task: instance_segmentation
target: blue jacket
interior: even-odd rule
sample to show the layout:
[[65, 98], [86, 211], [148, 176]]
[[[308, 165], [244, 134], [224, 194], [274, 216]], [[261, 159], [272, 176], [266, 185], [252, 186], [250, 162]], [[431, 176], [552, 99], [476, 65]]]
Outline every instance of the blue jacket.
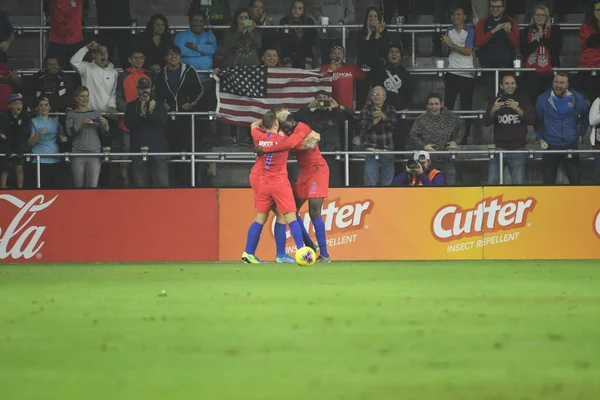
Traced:
[[574, 143], [578, 143], [578, 136], [585, 136], [588, 126], [588, 120], [589, 108], [587, 103], [584, 98], [580, 93], [573, 90], [568, 91], [573, 95], [573, 104], [569, 104], [570, 111], [564, 115], [559, 114], [553, 102], [550, 89], [539, 96], [536, 103], [536, 138], [538, 141], [542, 139], [552, 146], [566, 146]]
[[[188, 30], [178, 33], [173, 44], [177, 45], [181, 50], [181, 62], [191, 65], [197, 70], [207, 70], [212, 69], [213, 63], [213, 57], [216, 52], [217, 46], [216, 38], [212, 32], [203, 31], [200, 35], [193, 34], [189, 28]], [[198, 45], [198, 50], [189, 49], [184, 45], [189, 42]], [[200, 80], [205, 80], [209, 79], [209, 75], [206, 73], [199, 73]]]

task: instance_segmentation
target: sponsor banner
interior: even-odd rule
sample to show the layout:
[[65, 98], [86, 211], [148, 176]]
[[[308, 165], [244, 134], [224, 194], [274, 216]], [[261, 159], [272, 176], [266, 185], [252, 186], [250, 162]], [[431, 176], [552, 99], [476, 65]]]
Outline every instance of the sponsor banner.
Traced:
[[87, 190], [47, 191], [17, 191], [0, 193], [0, 263], [19, 262], [103, 262], [216, 261], [218, 256], [218, 209], [216, 189], [166, 190]]
[[[326, 227], [330, 254], [333, 260], [422, 260], [459, 259], [463, 260], [484, 259], [600, 259], [600, 187], [479, 187], [475, 188], [376, 188], [331, 189], [323, 207], [323, 217]], [[219, 260], [224, 261], [238, 261], [244, 248], [248, 228], [254, 217], [252, 190], [242, 189], [220, 190], [221, 204]], [[258, 257], [265, 261], [274, 260], [273, 217], [271, 215], [263, 232], [257, 252]], [[300, 213], [313, 238], [314, 234], [306, 204]], [[296, 249], [288, 231], [287, 252], [292, 254]]]
[[[569, 187], [491, 187], [484, 190], [488, 206], [488, 215], [495, 212], [497, 220], [511, 227], [505, 230], [501, 225], [494, 232], [486, 232], [484, 236], [484, 259], [593, 259], [600, 258], [600, 187], [589, 187], [571, 186]], [[489, 202], [493, 199], [498, 199], [498, 204], [494, 206]]]
[[[483, 259], [483, 247], [463, 243], [464, 236], [460, 225], [463, 217], [463, 211], [476, 206], [482, 199], [482, 188], [409, 188], [405, 189], [391, 188], [374, 188], [330, 189], [329, 198], [325, 200], [322, 216], [326, 226], [329, 252], [333, 260], [390, 260], [453, 259]], [[253, 195], [251, 189], [221, 189], [219, 197], [220, 206], [219, 255], [220, 261], [238, 261], [244, 249], [248, 228], [254, 217]], [[274, 260], [276, 251], [273, 234], [274, 221], [271, 214], [262, 235], [256, 255], [262, 260]], [[300, 213], [314, 240], [314, 233], [308, 212], [308, 207], [305, 203]], [[475, 226], [469, 228], [469, 237], [483, 239], [483, 231]], [[288, 229], [287, 252], [294, 253], [295, 246]]]

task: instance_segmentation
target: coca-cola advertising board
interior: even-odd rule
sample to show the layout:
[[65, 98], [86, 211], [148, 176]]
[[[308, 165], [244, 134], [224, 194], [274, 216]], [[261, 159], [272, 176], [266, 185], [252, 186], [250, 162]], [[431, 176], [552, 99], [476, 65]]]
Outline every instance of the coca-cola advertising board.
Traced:
[[[327, 232], [329, 252], [333, 260], [447, 260], [518, 259], [600, 259], [600, 187], [489, 187], [447, 188], [372, 188], [331, 189], [323, 207], [322, 215]], [[242, 252], [248, 227], [253, 220], [252, 191], [245, 189], [220, 190], [219, 200], [221, 209], [233, 211], [220, 214], [219, 260], [224, 261], [238, 261]], [[262, 234], [256, 255], [262, 260], [272, 260], [275, 255], [272, 216]], [[313, 238], [315, 238], [306, 204], [299, 212]], [[287, 252], [296, 251], [288, 230]]]
[[111, 262], [216, 261], [218, 257], [218, 212], [217, 193], [216, 189], [140, 190], [126, 190], [12, 191], [0, 193], [0, 263], [41, 262]]

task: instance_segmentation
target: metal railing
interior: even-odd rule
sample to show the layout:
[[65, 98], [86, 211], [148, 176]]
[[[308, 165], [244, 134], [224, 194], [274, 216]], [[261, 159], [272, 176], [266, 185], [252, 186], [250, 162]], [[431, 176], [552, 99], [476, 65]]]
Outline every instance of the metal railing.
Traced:
[[[66, 162], [70, 162], [73, 157], [93, 157], [102, 158], [104, 162], [123, 163], [131, 163], [130, 159], [123, 159], [123, 157], [141, 157], [145, 162], [150, 157], [171, 157], [170, 163], [190, 163], [191, 187], [196, 187], [195, 170], [196, 164], [207, 163], [251, 164], [255, 162], [255, 152], [165, 152], [155, 153], [142, 151], [138, 153], [130, 152], [112, 152], [104, 151], [99, 153], [27, 153], [23, 155], [26, 161], [36, 165], [36, 176], [37, 188], [41, 188], [41, 165], [40, 158], [45, 157], [52, 157], [61, 159]], [[504, 154], [524, 154], [531, 160], [540, 158], [545, 154], [565, 154], [569, 159], [578, 154], [587, 155], [600, 155], [600, 150], [545, 150], [537, 149], [507, 150], [490, 148], [486, 150], [466, 150], [436, 151], [433, 156], [446, 156], [452, 161], [457, 160], [459, 156], [484, 156], [484, 160], [492, 160], [497, 156], [499, 161], [499, 183], [504, 185]], [[365, 156], [374, 156], [376, 160], [385, 155], [393, 155], [403, 161], [415, 155], [416, 151], [347, 151], [321, 152], [326, 156], [335, 156], [335, 160], [344, 161], [344, 167], [345, 187], [350, 186], [350, 162], [363, 162]], [[288, 163], [295, 163], [295, 160], [289, 160]]]
[[[411, 35], [411, 47], [412, 65], [416, 66], [416, 34], [427, 33], [437, 33], [441, 32], [452, 24], [408, 24], [401, 23], [385, 25], [388, 32], [406, 33]], [[342, 43], [346, 48], [346, 39], [348, 31], [358, 30], [363, 26], [357, 24], [339, 25], [324, 25], [318, 23], [314, 25], [265, 25], [257, 26], [258, 29], [283, 29], [286, 34], [289, 29], [301, 28], [304, 29], [321, 29], [324, 33], [329, 29], [341, 30], [342, 34]], [[44, 32], [50, 30], [43, 9], [43, 1], [40, 0], [40, 26], [14, 26], [15, 31], [19, 34], [28, 33], [38, 33], [40, 38], [39, 53], [39, 63], [41, 69], [44, 56], [45, 44], [45, 39]], [[84, 26], [83, 29], [98, 34], [100, 30], [129, 30], [133, 35], [144, 30], [146, 25], [137, 26], [137, 20], [133, 20], [131, 25], [117, 26], [101, 26], [95, 25], [89, 26]], [[553, 24], [559, 26], [564, 30], [579, 30], [582, 24], [570, 23]], [[176, 25], [169, 28], [172, 34], [183, 31], [190, 27], [187, 25]], [[229, 26], [217, 26], [207, 25], [206, 28], [213, 30], [224, 30], [229, 29]]]

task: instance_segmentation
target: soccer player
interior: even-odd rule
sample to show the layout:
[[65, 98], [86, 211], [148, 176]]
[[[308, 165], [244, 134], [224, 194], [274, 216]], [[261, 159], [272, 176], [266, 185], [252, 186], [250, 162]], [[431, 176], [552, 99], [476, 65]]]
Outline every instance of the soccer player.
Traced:
[[[254, 182], [258, 189], [255, 193], [255, 199], [256, 215], [255, 220], [249, 229], [245, 251], [242, 255], [242, 260], [247, 263], [258, 263], [262, 262], [254, 255], [263, 229], [269, 212], [275, 205], [288, 225], [298, 249], [304, 246], [301, 227], [296, 218], [296, 208], [292, 189], [288, 180], [287, 169], [288, 152], [280, 152], [264, 156], [264, 163], [258, 163], [259, 180]], [[302, 137], [298, 135], [293, 137], [279, 136], [279, 125], [275, 112], [269, 111], [263, 116], [262, 125], [268, 132], [263, 132], [257, 129], [254, 133], [259, 146], [267, 146], [290, 140], [297, 144], [310, 134], [311, 130]]]
[[[285, 220], [275, 206], [272, 209], [276, 217], [276, 221], [274, 229], [274, 233], [276, 245], [276, 257], [275, 259], [277, 263], [295, 263], [295, 259], [288, 255], [285, 248], [286, 242], [286, 224]], [[255, 163], [251, 170], [249, 177], [250, 185], [253, 191], [254, 199], [254, 204], [256, 205], [260, 182], [260, 173], [265, 167], [267, 157], [263, 157], [257, 156]], [[263, 122], [259, 120], [251, 125], [251, 135], [253, 139], [255, 147], [258, 145], [265, 132], [261, 127]]]
[[[317, 144], [311, 149], [303, 149], [301, 145], [295, 145], [290, 147], [291, 142], [281, 142], [270, 146], [261, 146], [256, 149], [257, 154], [285, 152], [288, 150], [293, 149], [300, 167], [301, 172], [294, 186], [294, 194], [298, 211], [304, 203], [308, 200], [309, 210], [309, 214], [312, 221], [320, 250], [318, 261], [326, 263], [331, 262], [327, 249], [327, 243], [325, 225], [321, 215], [321, 212], [324, 201], [328, 194], [329, 174], [329, 169], [326, 161], [321, 154]], [[303, 123], [297, 123], [294, 133], [297, 131], [302, 132], [312, 129]], [[293, 118], [286, 109], [279, 112], [278, 116], [279, 120]], [[310, 239], [307, 232], [302, 239], [308, 247], [316, 247], [310, 243]], [[303, 228], [303, 221], [298, 213], [297, 219]]]

